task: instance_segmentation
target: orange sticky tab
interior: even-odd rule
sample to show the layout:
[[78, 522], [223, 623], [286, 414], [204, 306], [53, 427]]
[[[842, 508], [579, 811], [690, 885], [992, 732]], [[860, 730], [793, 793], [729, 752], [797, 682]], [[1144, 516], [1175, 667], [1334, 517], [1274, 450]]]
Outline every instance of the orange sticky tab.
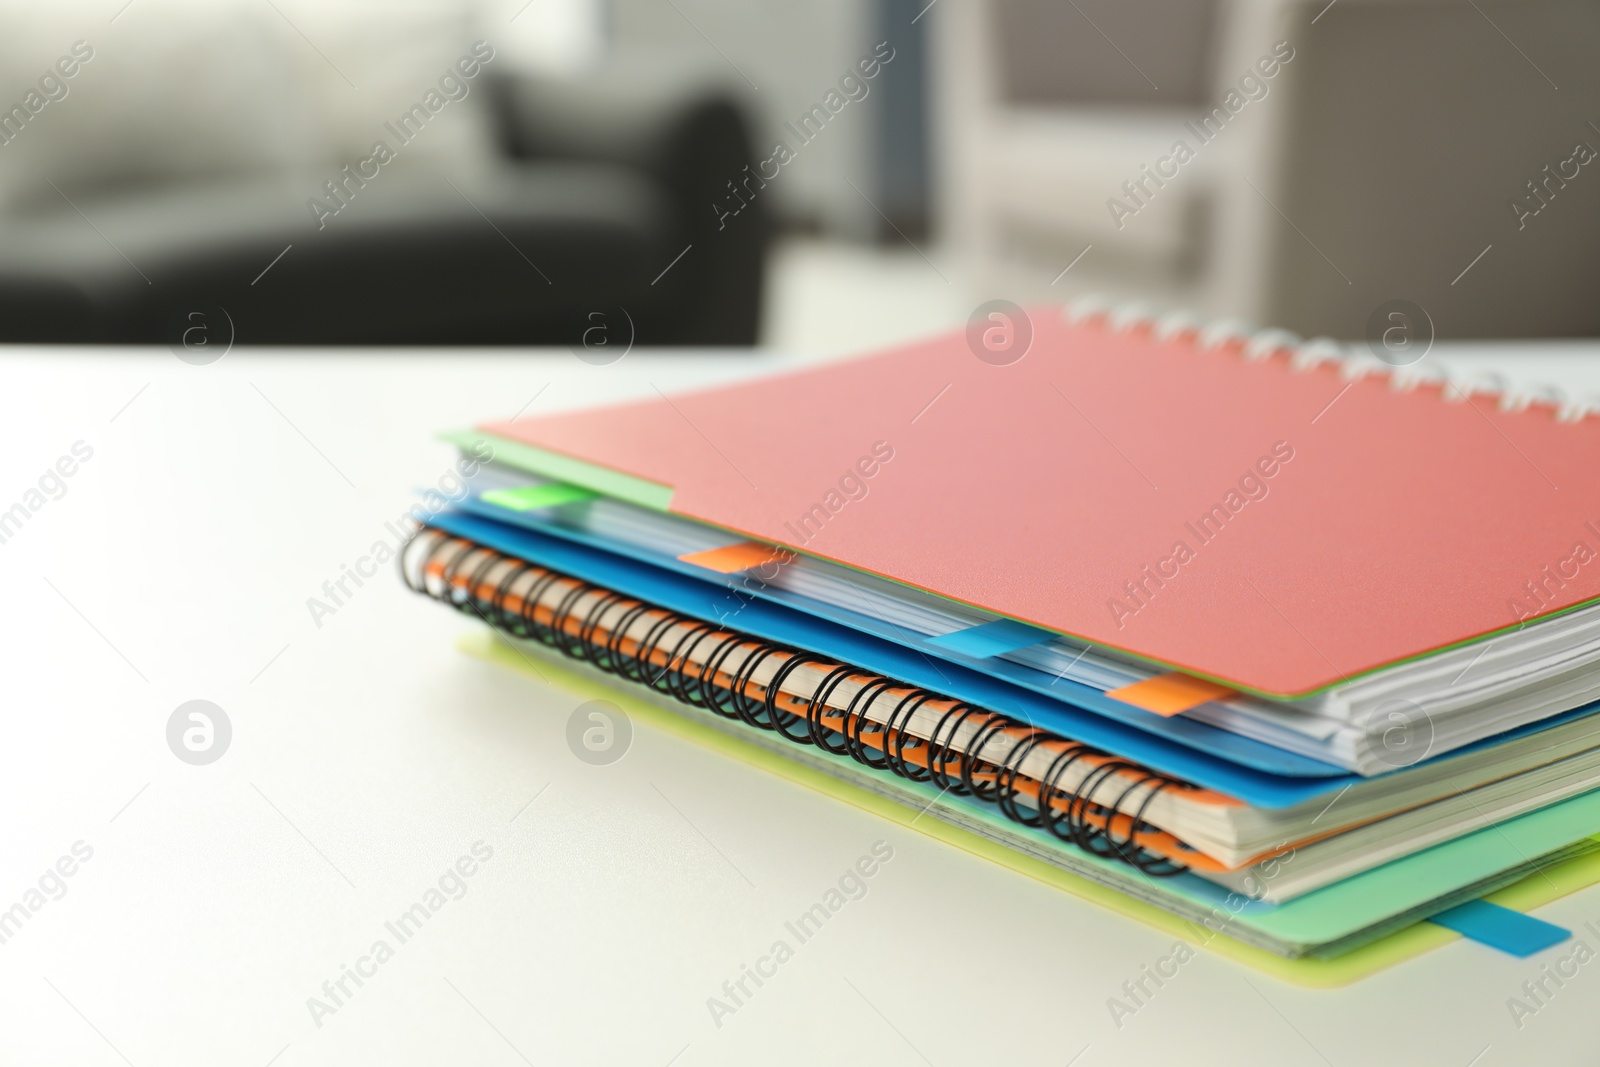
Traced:
[[691, 553], [677, 557], [680, 561], [690, 563], [720, 573], [727, 574], [747, 570], [780, 558], [785, 554], [783, 550], [771, 545], [750, 541], [713, 549]]
[[1173, 716], [1208, 702], [1236, 695], [1234, 690], [1183, 673], [1173, 672], [1160, 675], [1107, 692], [1107, 696], [1162, 716]]

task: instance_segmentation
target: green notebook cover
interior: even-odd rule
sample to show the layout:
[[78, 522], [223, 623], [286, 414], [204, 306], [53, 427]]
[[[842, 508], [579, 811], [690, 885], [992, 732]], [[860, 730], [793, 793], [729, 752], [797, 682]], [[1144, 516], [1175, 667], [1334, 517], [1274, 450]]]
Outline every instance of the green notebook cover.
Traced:
[[[1600, 809], [1600, 792], [1577, 797], [1420, 852], [1277, 906], [1247, 901], [1210, 886], [1196, 891], [1176, 880], [1150, 877], [1122, 863], [1094, 857], [1010, 822], [991, 807], [938, 794], [934, 788], [865, 770], [851, 760], [783, 742], [603, 674], [537, 645], [511, 644], [487, 631], [463, 639], [463, 649], [473, 655], [532, 675], [535, 656], [541, 672], [581, 696], [611, 700], [636, 720], [746, 762], [1169, 932], [1219, 954], [1297, 984], [1339, 986], [1461, 937], [1421, 918], [1480, 895], [1507, 907], [1525, 911], [1600, 881]], [[1075, 871], [1059, 865], [1069, 855]]]

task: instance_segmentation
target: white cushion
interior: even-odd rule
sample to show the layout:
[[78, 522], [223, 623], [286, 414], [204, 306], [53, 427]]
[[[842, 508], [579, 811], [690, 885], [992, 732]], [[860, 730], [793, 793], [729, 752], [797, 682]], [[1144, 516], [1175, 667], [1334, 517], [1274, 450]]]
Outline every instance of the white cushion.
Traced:
[[58, 196], [46, 179], [71, 196], [144, 181], [238, 173], [285, 172], [305, 165], [311, 156], [305, 135], [312, 112], [288, 65], [286, 45], [270, 6], [248, 7], [221, 0], [200, 5], [184, 0], [139, 0], [109, 23], [105, 3], [58, 0], [47, 6], [19, 0], [0, 0], [0, 112], [25, 103], [48, 73], [60, 77], [55, 65], [79, 40], [92, 55], [71, 78], [59, 78], [66, 95], [45, 104], [10, 142], [0, 145], [0, 197], [11, 201]]
[[[0, 0], [0, 117], [26, 100], [45, 75], [81, 40], [94, 55], [44, 103], [8, 143], [0, 143], [0, 206], [59, 196], [46, 179], [74, 199], [135, 184], [241, 175], [275, 175], [308, 197], [320, 195], [322, 183], [371, 155], [374, 143], [383, 139], [395, 153], [391, 166], [440, 165], [467, 172], [484, 168], [495, 155], [481, 74], [461, 79], [455, 63], [474, 45], [466, 5], [451, 0], [135, 0], [110, 22], [105, 0]], [[445, 101], [407, 144], [387, 128], [416, 105]]]
[[[481, 170], [495, 156], [484, 86], [485, 77], [501, 58], [490, 41], [478, 50], [494, 57], [473, 78], [462, 77], [456, 63], [472, 54], [476, 36], [465, 4], [450, 0], [274, 0], [296, 35], [292, 52], [296, 79], [306, 88], [313, 106], [310, 134], [322, 162], [333, 170], [371, 156], [375, 142], [384, 141], [395, 154], [392, 166], [433, 165], [463, 171]], [[419, 133], [406, 142], [388, 128], [418, 104], [436, 106]]]

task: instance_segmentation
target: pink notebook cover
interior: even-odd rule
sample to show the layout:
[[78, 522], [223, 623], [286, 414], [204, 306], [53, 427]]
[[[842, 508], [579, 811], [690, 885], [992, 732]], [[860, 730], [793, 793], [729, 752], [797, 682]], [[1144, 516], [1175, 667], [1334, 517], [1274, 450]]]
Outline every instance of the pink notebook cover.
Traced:
[[1025, 357], [1004, 367], [980, 361], [959, 333], [864, 358], [718, 389], [579, 413], [483, 425], [482, 430], [672, 488], [671, 511], [883, 576], [1019, 620], [1249, 690], [1283, 696], [1306, 694], [1370, 670], [1578, 605], [1600, 594], [1600, 420], [1558, 421], [1548, 406], [1502, 412], [1497, 398], [1428, 386], [1396, 391], [1386, 375], [1347, 381], [1338, 362], [1297, 370], [1285, 352], [1252, 361], [1238, 343], [1202, 350], [1190, 334], [1160, 341], [1146, 331], [1116, 332], [1100, 321], [1074, 326], [1049, 307], [1032, 309], [1035, 337]]

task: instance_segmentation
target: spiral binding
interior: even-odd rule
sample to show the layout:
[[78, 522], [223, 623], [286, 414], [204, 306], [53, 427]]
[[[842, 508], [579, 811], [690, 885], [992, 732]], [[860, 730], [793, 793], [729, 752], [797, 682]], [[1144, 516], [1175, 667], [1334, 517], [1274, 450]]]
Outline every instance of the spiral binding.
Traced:
[[1074, 324], [1100, 324], [1114, 332], [1146, 332], [1165, 341], [1189, 335], [1199, 351], [1231, 349], [1252, 362], [1285, 355], [1296, 371], [1307, 371], [1326, 363], [1338, 363], [1346, 380], [1386, 376], [1395, 391], [1408, 391], [1423, 387], [1437, 388], [1444, 402], [1463, 403], [1476, 396], [1496, 398], [1501, 411], [1540, 410], [1559, 422], [1577, 422], [1600, 413], [1600, 395], [1571, 396], [1559, 385], [1543, 384], [1514, 388], [1504, 376], [1494, 373], [1464, 373], [1435, 359], [1399, 367], [1325, 337], [1306, 340], [1287, 330], [1262, 330], [1241, 319], [1208, 320], [1188, 312], [1160, 312], [1143, 302], [1118, 300], [1097, 295], [1087, 295], [1066, 303], [1062, 313]]
[[[424, 525], [398, 553], [402, 578], [414, 592], [442, 601], [514, 637], [538, 642], [567, 656], [718, 715], [913, 781], [929, 783], [943, 792], [994, 804], [1010, 820], [1051, 834], [1094, 855], [1124, 862], [1151, 876], [1171, 876], [1189, 869], [1179, 861], [1140, 845], [1139, 839], [1160, 839], [1176, 851], [1193, 851], [1143, 818], [1162, 790], [1194, 790], [1192, 785], [992, 712], [846, 665], [833, 666], [800, 710], [781, 706], [802, 701], [782, 691], [784, 683], [801, 666], [830, 666], [818, 656], [705, 623]], [[1041, 781], [1025, 777], [1018, 769], [1023, 759], [1040, 745], [1060, 748]], [[930, 701], [949, 705], [927, 739], [906, 730], [914, 714]], [[891, 691], [904, 692], [883, 723], [868, 719], [864, 710]], [[862, 685], [842, 713], [827, 704], [840, 685], [851, 678]], [[1093, 767], [1074, 791], [1061, 786], [1063, 776], [1082, 763]], [[753, 683], [760, 665], [778, 656], [783, 659], [764, 688]], [[602, 616], [621, 607], [623, 611], [604, 640], [596, 640]], [[720, 669], [739, 649], [750, 653], [733, 677]], [[1002, 757], [979, 756], [1000, 737], [1013, 742]], [[959, 730], [971, 723], [978, 729], [961, 752], [954, 747]], [[552, 610], [539, 605], [562, 583], [571, 584]], [[646, 618], [652, 621], [630, 651], [627, 633]], [[1140, 788], [1149, 790], [1135, 811], [1122, 808]], [[531, 586], [517, 595], [511, 588], [531, 574]], [[1134, 779], [1111, 798], [1118, 776]], [[506, 572], [490, 585], [489, 576], [503, 566]], [[579, 615], [576, 607], [591, 596], [594, 601]], [[684, 629], [668, 647], [666, 637], [680, 627]]]

